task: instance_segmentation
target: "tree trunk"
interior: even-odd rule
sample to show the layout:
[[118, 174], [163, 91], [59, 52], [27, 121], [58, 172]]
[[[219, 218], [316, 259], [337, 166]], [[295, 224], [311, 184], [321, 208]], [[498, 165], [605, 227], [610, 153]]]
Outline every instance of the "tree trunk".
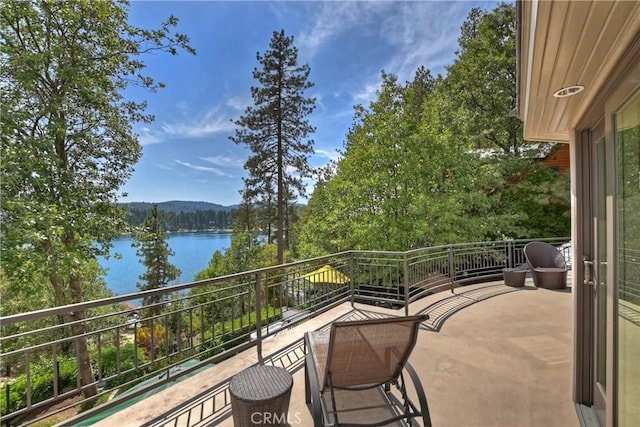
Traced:
[[284, 179], [283, 153], [282, 120], [282, 102], [280, 98], [278, 111], [281, 116], [278, 121], [277, 162], [277, 234], [277, 260], [278, 264], [284, 264], [284, 206], [285, 202]]
[[[78, 372], [84, 396], [88, 398], [95, 396], [98, 392], [94, 379], [91, 365], [89, 348], [86, 336], [86, 326], [83, 321], [86, 313], [83, 311], [78, 311], [64, 315], [63, 318], [66, 323], [72, 323], [71, 330], [72, 335], [76, 337], [75, 344]], [[65, 305], [71, 303], [78, 303], [82, 302], [82, 283], [78, 276], [70, 276], [71, 302], [65, 296], [63, 285], [57, 277], [53, 276], [49, 280], [53, 286], [56, 299], [56, 306]]]
[[[87, 339], [85, 335], [86, 329], [84, 322], [72, 325], [71, 328], [73, 335], [77, 337], [75, 340], [78, 371], [83, 392], [85, 398], [90, 398], [94, 396], [98, 393], [97, 386], [95, 382], [90, 359], [90, 353]], [[85, 316], [85, 311], [78, 311], [69, 316], [68, 317], [70, 322], [84, 320]]]

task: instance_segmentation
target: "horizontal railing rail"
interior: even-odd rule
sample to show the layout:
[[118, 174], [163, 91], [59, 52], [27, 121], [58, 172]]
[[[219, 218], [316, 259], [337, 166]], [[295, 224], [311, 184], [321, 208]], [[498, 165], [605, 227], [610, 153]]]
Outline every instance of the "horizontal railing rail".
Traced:
[[[98, 401], [99, 405], [83, 414], [86, 418], [126, 402], [163, 385], [253, 347], [262, 361], [262, 340], [346, 301], [382, 305], [408, 311], [410, 303], [426, 295], [471, 283], [499, 278], [504, 268], [519, 268], [525, 263], [523, 248], [530, 240], [467, 243], [418, 249], [406, 252], [349, 251], [201, 281], [70, 305], [0, 317], [2, 366], [8, 373], [0, 391], [0, 421], [7, 424], [22, 423], [32, 411], [44, 411], [55, 404], [57, 409], [46, 416], [68, 409], [85, 401]], [[81, 360], [90, 360], [93, 382], [82, 384], [79, 373]], [[559, 247], [567, 242], [567, 238], [541, 239]], [[78, 398], [68, 405], [59, 403], [70, 397]], [[72, 322], [60, 320], [81, 313]], [[120, 398], [106, 401], [116, 393]], [[39, 421], [44, 415], [29, 421]]]

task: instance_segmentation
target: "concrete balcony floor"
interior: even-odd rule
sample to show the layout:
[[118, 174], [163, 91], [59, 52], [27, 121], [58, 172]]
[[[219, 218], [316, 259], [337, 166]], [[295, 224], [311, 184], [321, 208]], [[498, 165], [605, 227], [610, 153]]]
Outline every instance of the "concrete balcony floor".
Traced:
[[[455, 293], [443, 292], [424, 298], [410, 305], [410, 314], [427, 312], [430, 317], [420, 330], [416, 346], [409, 359], [419, 375], [426, 392], [434, 426], [546, 426], [570, 427], [579, 425], [571, 395], [572, 297], [570, 287], [561, 291], [537, 289], [528, 278], [524, 287], [515, 288], [496, 282], [456, 288]], [[243, 369], [259, 362], [256, 349], [252, 348], [107, 418], [95, 425], [102, 426], [188, 426], [233, 425], [228, 385], [230, 378]], [[304, 400], [304, 355], [302, 340], [305, 331], [323, 328], [335, 320], [401, 315], [405, 312], [358, 304], [354, 308], [347, 302], [307, 322], [282, 332], [263, 343], [264, 363], [284, 367], [293, 373], [294, 383], [289, 411], [289, 425], [312, 426], [310, 411]]]

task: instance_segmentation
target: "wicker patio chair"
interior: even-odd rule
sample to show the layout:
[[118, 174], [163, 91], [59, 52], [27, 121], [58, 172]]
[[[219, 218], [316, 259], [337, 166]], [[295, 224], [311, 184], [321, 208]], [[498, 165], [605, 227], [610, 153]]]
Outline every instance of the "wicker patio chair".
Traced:
[[561, 252], [551, 245], [543, 242], [530, 242], [524, 248], [524, 252], [533, 280], [535, 286], [538, 287], [552, 289], [562, 289], [566, 288], [567, 274], [568, 269], [564, 258]]
[[[420, 324], [428, 316], [409, 316], [404, 317], [338, 322], [332, 323], [330, 330], [305, 333], [306, 358], [305, 369], [305, 402], [310, 403], [315, 426], [361, 425], [376, 426], [411, 423], [415, 419], [422, 419], [423, 426], [431, 426], [427, 400], [419, 377], [407, 360], [415, 345]], [[407, 396], [413, 392], [417, 398], [418, 406]], [[405, 370], [411, 381], [410, 386], [405, 380]]]

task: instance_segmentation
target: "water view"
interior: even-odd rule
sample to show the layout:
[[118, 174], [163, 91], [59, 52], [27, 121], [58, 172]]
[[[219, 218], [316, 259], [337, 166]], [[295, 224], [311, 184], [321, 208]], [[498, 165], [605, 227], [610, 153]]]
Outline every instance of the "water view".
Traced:
[[[189, 282], [193, 280], [196, 274], [207, 267], [215, 250], [225, 251], [231, 245], [231, 233], [193, 232], [190, 233], [177, 233], [168, 235], [167, 242], [175, 254], [169, 261], [181, 270], [181, 275], [177, 282], [172, 284]], [[131, 236], [122, 236], [113, 242], [112, 254], [118, 253], [123, 257], [119, 259], [112, 257], [108, 259], [100, 259], [101, 265], [108, 270], [105, 279], [109, 288], [116, 294], [121, 295], [137, 292], [136, 284], [139, 280], [139, 276], [144, 273], [145, 268], [140, 262], [140, 258], [136, 254], [136, 249], [131, 246], [133, 240]]]

